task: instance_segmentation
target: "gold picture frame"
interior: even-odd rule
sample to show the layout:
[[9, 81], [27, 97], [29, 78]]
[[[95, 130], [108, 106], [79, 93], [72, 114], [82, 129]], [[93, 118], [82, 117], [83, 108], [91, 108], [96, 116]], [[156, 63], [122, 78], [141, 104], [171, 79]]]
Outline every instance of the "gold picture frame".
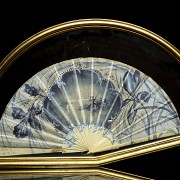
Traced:
[[[0, 157], [0, 169], [21, 168], [25, 169], [30, 168], [43, 168], [92, 168], [101, 166], [110, 163], [150, 153], [178, 146], [180, 145], [180, 134], [175, 136], [169, 137], [154, 141], [147, 142], [143, 144], [137, 144], [136, 146], [128, 147], [124, 149], [117, 150], [113, 152], [109, 152], [101, 155], [89, 156], [65, 156], [67, 155], [59, 156], [45, 156], [22, 156], [18, 157], [14, 156], [8, 157]], [[98, 29], [103, 29], [114, 30], [123, 32], [137, 36], [148, 41], [161, 49], [174, 59], [178, 64], [180, 61], [180, 54], [179, 50], [167, 41], [161, 37], [154, 33], [146, 29], [133, 24], [128, 23], [115, 20], [107, 19], [101, 19], [96, 18], [92, 19], [83, 19], [71, 21], [59, 24], [46, 29], [32, 36], [23, 42], [9, 53], [3, 60], [0, 65], [0, 77], [3, 77], [11, 66], [15, 64], [16, 60], [31, 49], [40, 43], [52, 37], [66, 33], [71, 32], [78, 30], [91, 29], [97, 28]]]
[[152, 179], [141, 176], [135, 175], [128, 173], [123, 172], [121, 171], [113, 170], [106, 168], [91, 168], [85, 169], [87, 168], [81, 169], [71, 169], [67, 168], [69, 169], [40, 169], [32, 170], [34, 169], [22, 170], [15, 170], [7, 171], [9, 170], [4, 171], [0, 171], [0, 178], [3, 179], [29, 179], [27, 178], [35, 179], [42, 178], [57, 179], [61, 178], [65, 179], [72, 178], [79, 178], [98, 179], [112, 179], [131, 180], [152, 180]]

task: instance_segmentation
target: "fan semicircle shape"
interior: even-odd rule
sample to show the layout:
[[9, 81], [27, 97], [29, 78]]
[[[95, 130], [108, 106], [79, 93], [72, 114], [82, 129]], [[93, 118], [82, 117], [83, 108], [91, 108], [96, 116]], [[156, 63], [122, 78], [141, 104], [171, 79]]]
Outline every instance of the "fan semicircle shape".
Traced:
[[72, 153], [84, 152], [91, 153], [103, 152], [116, 149], [127, 146], [145, 142], [179, 134], [180, 132], [180, 120], [177, 112], [171, 100], [165, 92], [153, 79], [137, 69], [121, 62], [103, 58], [89, 57], [84, 58], [76, 58], [57, 63], [42, 70], [29, 79], [18, 89], [9, 102], [1, 118], [0, 125], [0, 156], [5, 156], [53, 152]]

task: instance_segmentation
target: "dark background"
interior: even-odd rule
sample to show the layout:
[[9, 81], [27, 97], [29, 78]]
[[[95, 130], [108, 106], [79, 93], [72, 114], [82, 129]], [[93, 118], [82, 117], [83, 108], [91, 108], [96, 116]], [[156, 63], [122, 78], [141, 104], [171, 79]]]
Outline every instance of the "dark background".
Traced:
[[[106, 3], [102, 1], [98, 6], [97, 3], [90, 1], [82, 1], [81, 3], [73, 2], [67, 2], [54, 4], [53, 0], [49, 2], [43, 2], [43, 4], [38, 5], [32, 2], [20, 3], [15, 2], [14, 4], [10, 3], [0, 3], [0, 61], [12, 50], [23, 41], [36, 33], [49, 27], [60, 23], [72, 20], [90, 18], [98, 18], [111, 19], [128, 22], [145, 28], [159, 35], [168, 41], [177, 48], [180, 49], [180, 38], [179, 15], [178, 5], [172, 1], [168, 2], [167, 4], [164, 2], [157, 7], [157, 4], [146, 2], [138, 4], [131, 4], [129, 1], [127, 4], [116, 1], [110, 1]], [[171, 180], [178, 179], [179, 175], [179, 148], [177, 147], [129, 159], [106, 165], [105, 167], [155, 179], [169, 179]]]

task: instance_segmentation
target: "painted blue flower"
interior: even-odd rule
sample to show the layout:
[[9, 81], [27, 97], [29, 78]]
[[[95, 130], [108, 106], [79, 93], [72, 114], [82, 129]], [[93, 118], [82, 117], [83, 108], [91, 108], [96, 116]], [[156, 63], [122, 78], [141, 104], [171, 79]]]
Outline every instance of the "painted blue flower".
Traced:
[[123, 85], [124, 88], [129, 94], [134, 95], [134, 94], [136, 90], [136, 89], [140, 83], [141, 81], [140, 73], [137, 69], [134, 73], [132, 73], [128, 71], [124, 74], [123, 81], [124, 82]]
[[12, 115], [14, 119], [23, 119], [26, 115], [26, 113], [20, 108], [16, 107], [12, 107]]
[[24, 90], [27, 94], [28, 94], [32, 96], [36, 96], [39, 95], [39, 90], [34, 87], [29, 85], [30, 84], [25, 84], [24, 87], [25, 85]]
[[147, 103], [151, 97], [151, 94], [150, 93], [146, 91], [141, 91], [143, 92], [139, 92], [137, 96], [137, 97], [139, 101], [143, 101]]
[[30, 131], [27, 126], [27, 122], [28, 121], [24, 120], [22, 121], [17, 125], [14, 127], [13, 134], [14, 134], [16, 138], [23, 138], [27, 136], [29, 136], [27, 135], [31, 132]]

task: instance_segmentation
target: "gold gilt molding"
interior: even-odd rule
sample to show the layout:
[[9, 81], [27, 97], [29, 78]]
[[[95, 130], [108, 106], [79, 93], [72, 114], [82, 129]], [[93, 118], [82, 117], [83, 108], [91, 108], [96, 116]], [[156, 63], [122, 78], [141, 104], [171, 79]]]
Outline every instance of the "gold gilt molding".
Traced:
[[22, 170], [9, 170], [11, 171], [5, 170], [0, 171], [0, 179], [6, 178], [5, 179], [7, 180], [9, 177], [9, 179], [13, 179], [34, 178], [39, 178], [44, 177], [42, 178], [49, 177], [56, 179], [57, 178], [73, 177], [75, 178], [76, 176], [81, 177], [90, 177], [94, 179], [97, 177], [99, 179], [107, 179], [111, 178], [112, 179], [131, 180], [154, 180], [149, 178], [136, 175], [120, 171], [104, 168], [86, 168], [82, 169], [38, 169], [32, 170], [34, 169]]
[[29, 156], [29, 157], [25, 156], [17, 157], [0, 157], [0, 166], [2, 169], [21, 168], [79, 168], [92, 167], [96, 167], [104, 165], [108, 163], [110, 163], [123, 160], [129, 158], [135, 157], [141, 155], [154, 152], [172, 147], [179, 146], [180, 144], [180, 136], [178, 135], [177, 137], [173, 137], [162, 140], [158, 140], [157, 142], [153, 142], [147, 143], [143, 145], [138, 145], [134, 147], [127, 148], [123, 150], [118, 150], [114, 152], [105, 154], [104, 155], [94, 156], [64, 156], [66, 155], [59, 157], [60, 156], [51, 157], [47, 156], [41, 157], [33, 157]]
[[174, 46], [169, 42], [160, 36], [153, 32], [140, 26], [125, 22], [116, 20], [108, 19], [102, 19], [95, 18], [91, 19], [83, 19], [70, 21], [58, 24], [45, 29], [35, 34], [24, 41], [15, 48], [1, 61], [0, 66], [0, 78], [10, 66], [17, 58], [35, 45], [47, 39], [56, 35], [80, 29], [93, 28], [98, 28], [115, 29], [121, 31], [125, 31], [130, 33], [137, 34], [137, 35], [145, 38], [157, 44], [161, 47], [171, 55], [179, 62], [180, 62], [180, 51]]

